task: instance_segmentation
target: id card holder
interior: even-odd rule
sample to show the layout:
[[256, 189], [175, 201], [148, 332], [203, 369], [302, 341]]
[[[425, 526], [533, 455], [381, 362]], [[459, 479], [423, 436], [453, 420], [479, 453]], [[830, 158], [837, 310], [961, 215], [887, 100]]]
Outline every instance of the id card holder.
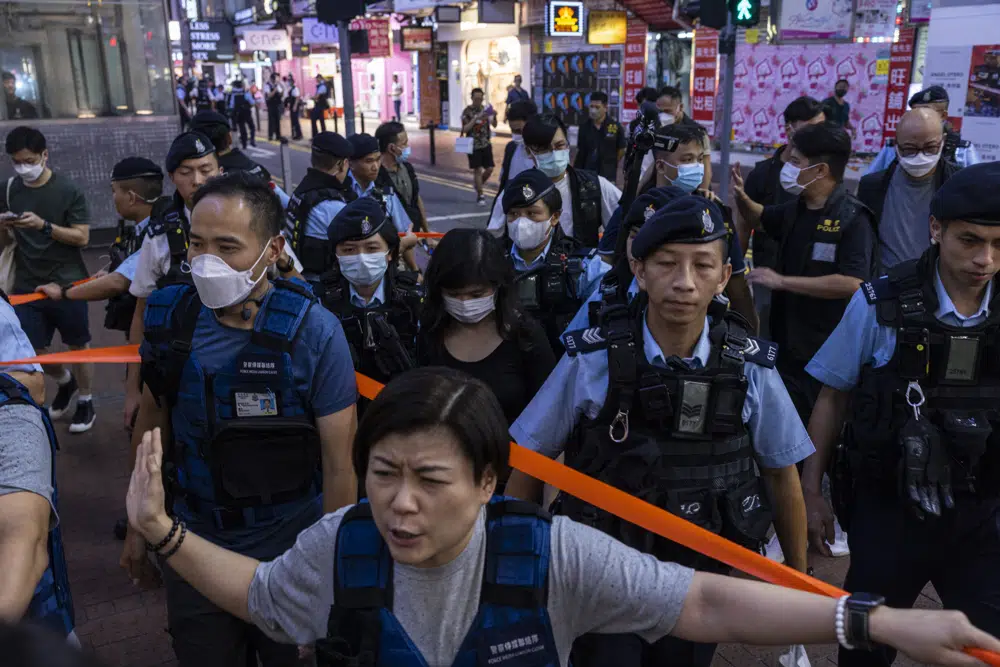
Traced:
[[927, 329], [904, 328], [898, 332], [897, 343], [897, 350], [899, 357], [898, 365], [900, 378], [908, 381], [922, 380], [929, 374], [930, 358], [930, 348], [929, 333]]
[[517, 281], [517, 291], [522, 304], [525, 308], [537, 310], [541, 306], [538, 291], [538, 280], [537, 275], [531, 275], [521, 280]]
[[712, 386], [710, 382], [680, 379], [679, 404], [675, 412], [675, 435], [682, 437], [699, 438], [704, 437], [709, 412]]
[[940, 381], [943, 384], [956, 384], [967, 385], [976, 384], [978, 380], [982, 351], [985, 346], [985, 339], [982, 334], [948, 336], [944, 361], [942, 365]]

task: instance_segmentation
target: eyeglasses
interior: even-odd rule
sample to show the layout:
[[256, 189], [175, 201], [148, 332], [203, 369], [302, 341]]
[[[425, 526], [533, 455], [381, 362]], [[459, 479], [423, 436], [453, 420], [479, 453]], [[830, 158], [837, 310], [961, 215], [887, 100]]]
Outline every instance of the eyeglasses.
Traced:
[[905, 157], [913, 157], [920, 153], [922, 153], [927, 156], [936, 156], [941, 150], [942, 143], [935, 143], [933, 144], [929, 144], [922, 147], [917, 147], [910, 145], [897, 145], [900, 156]]

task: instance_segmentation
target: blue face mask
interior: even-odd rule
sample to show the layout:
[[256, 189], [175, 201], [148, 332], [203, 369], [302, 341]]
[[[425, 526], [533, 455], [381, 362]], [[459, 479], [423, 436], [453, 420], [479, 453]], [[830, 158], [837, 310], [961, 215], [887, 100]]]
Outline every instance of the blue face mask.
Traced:
[[567, 148], [562, 150], [554, 150], [548, 153], [534, 156], [535, 162], [538, 169], [551, 178], [555, 178], [561, 176], [566, 170], [569, 164], [570, 151]]
[[408, 161], [411, 154], [411, 148], [412, 147], [408, 146], [403, 149], [400, 155], [397, 159], [403, 161]]
[[704, 164], [700, 163], [680, 165], [676, 167], [678, 173], [676, 179], [671, 179], [665, 176], [670, 182], [670, 184], [675, 186], [687, 193], [693, 192], [702, 182], [704, 178], [705, 170]]

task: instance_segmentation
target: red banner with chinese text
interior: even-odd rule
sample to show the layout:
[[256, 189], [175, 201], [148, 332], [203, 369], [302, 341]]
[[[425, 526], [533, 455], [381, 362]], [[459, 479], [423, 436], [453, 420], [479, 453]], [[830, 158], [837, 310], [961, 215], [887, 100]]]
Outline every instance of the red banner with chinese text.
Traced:
[[351, 21], [349, 30], [364, 30], [368, 32], [368, 54], [351, 54], [360, 56], [373, 57], [391, 57], [392, 51], [390, 23], [388, 18], [383, 19], [377, 18], [361, 18]]
[[907, 107], [915, 38], [915, 28], [906, 28], [899, 31], [899, 41], [891, 45], [887, 92], [883, 126], [883, 146], [887, 140], [895, 137], [897, 124]]
[[638, 109], [636, 98], [638, 93], [645, 84], [646, 61], [647, 47], [646, 43], [647, 35], [647, 24], [639, 19], [628, 19], [627, 23], [624, 62], [622, 77], [623, 90], [621, 122], [629, 123], [636, 117]]
[[691, 103], [690, 116], [707, 130], [710, 137], [714, 137], [715, 129], [715, 106], [718, 69], [718, 51], [719, 31], [708, 28], [697, 28], [693, 42], [694, 54], [693, 59], [690, 98]]

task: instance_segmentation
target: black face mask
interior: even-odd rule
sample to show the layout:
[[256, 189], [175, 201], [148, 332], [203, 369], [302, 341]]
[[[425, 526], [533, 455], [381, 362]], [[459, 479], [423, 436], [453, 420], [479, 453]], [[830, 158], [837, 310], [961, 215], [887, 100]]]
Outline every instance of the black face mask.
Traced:
[[847, 93], [847, 89], [837, 89], [835, 92], [836, 96], [841, 98], [845, 97]]

